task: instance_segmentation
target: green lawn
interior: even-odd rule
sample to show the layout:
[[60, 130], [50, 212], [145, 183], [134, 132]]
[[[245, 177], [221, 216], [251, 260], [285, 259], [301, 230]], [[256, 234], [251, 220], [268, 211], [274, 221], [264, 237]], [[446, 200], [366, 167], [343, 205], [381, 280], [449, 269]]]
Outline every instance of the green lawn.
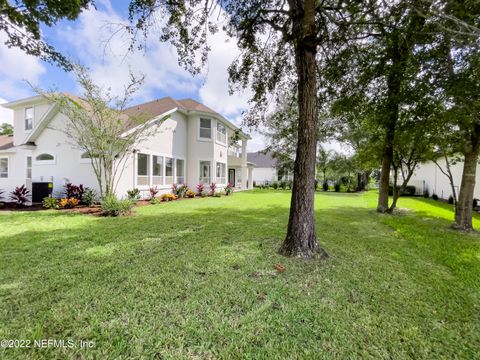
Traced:
[[[66, 339], [95, 341], [94, 349], [66, 348], [0, 349], [0, 359], [51, 358], [91, 359], [174, 358], [280, 358], [406, 358], [431, 359], [476, 358], [480, 352], [480, 238], [478, 234], [462, 235], [449, 228], [452, 220], [451, 206], [424, 199], [400, 199], [401, 212], [395, 216], [375, 214], [376, 194], [354, 194], [318, 193], [316, 200], [318, 238], [332, 257], [328, 260], [303, 261], [280, 257], [276, 252], [286, 231], [290, 192], [258, 190], [251, 192], [237, 193], [230, 197], [188, 200], [138, 208], [134, 216], [123, 218], [104, 218], [51, 211], [14, 213], [0, 212], [0, 339]], [[286, 265], [285, 273], [276, 274], [274, 263]], [[480, 218], [473, 221], [480, 229]]]

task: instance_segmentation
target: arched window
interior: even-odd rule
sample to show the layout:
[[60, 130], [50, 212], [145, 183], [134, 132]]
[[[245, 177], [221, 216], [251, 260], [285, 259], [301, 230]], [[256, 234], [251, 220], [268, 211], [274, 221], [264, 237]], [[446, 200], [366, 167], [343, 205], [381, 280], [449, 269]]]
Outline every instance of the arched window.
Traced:
[[46, 153], [42, 153], [36, 157], [36, 161], [54, 161], [54, 159], [55, 159], [53, 155]]

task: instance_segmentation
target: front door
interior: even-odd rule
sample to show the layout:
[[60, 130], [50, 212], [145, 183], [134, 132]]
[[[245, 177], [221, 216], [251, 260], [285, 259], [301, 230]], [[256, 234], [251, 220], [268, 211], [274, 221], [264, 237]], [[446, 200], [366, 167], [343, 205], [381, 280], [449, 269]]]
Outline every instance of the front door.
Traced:
[[236, 184], [235, 183], [235, 169], [229, 169], [228, 178], [229, 183], [230, 183], [234, 188]]

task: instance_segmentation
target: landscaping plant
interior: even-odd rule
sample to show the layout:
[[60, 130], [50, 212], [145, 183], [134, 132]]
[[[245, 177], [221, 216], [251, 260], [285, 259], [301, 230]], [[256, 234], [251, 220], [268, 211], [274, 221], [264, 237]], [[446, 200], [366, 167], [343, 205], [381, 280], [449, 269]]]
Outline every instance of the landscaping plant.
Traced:
[[27, 186], [23, 185], [19, 187], [16, 187], [14, 191], [10, 193], [10, 199], [18, 206], [25, 206], [25, 204], [29, 201], [30, 197], [30, 191], [25, 187]]
[[176, 195], [170, 193], [166, 193], [161, 195], [161, 200], [164, 201], [172, 201], [177, 199]]
[[95, 190], [88, 188], [86, 188], [85, 191], [82, 196], [81, 202], [89, 207], [90, 207], [95, 204], [95, 203], [97, 200], [97, 194]]
[[58, 206], [63, 209], [67, 209], [74, 208], [79, 205], [80, 201], [77, 199], [73, 197], [71, 198], [63, 198], [58, 201]]
[[175, 195], [179, 198], [181, 198], [185, 197], [185, 193], [187, 192], [188, 188], [186, 184], [181, 184], [177, 189], [177, 191]]
[[211, 196], [216, 197], [221, 197], [223, 193], [221, 191], [217, 191]]
[[140, 190], [137, 188], [133, 188], [135, 189], [129, 190], [127, 191], [127, 195], [128, 199], [133, 200], [131, 201], [136, 201], [140, 199]]
[[64, 185], [65, 193], [65, 197], [68, 198], [75, 198], [81, 201], [84, 193], [85, 191], [86, 190], [82, 184], [78, 185], [78, 186], [71, 183], [67, 183]]
[[190, 189], [189, 188], [186, 192], [185, 196], [189, 198], [194, 198], [195, 196], [196, 195], [194, 191]]
[[228, 182], [226, 187], [225, 188], [225, 195], [227, 196], [233, 193], [234, 190], [232, 184], [229, 182]]
[[154, 187], [150, 187], [149, 189], [150, 199], [155, 198], [159, 191], [157, 187], [156, 186]]
[[328, 183], [326, 181], [322, 186], [324, 191], [328, 191], [329, 187]]
[[199, 183], [198, 185], [197, 183], [197, 195], [201, 196], [204, 191], [204, 185], [203, 183]]
[[45, 197], [42, 202], [42, 206], [47, 209], [57, 209], [59, 208], [58, 199], [51, 197]]
[[210, 187], [210, 191], [209, 195], [212, 196], [215, 194], [216, 188], [216, 186], [217, 188], [216, 183], [212, 182], [209, 187]]
[[132, 209], [134, 205], [133, 201], [129, 199], [118, 199], [113, 193], [104, 197], [101, 203], [102, 214], [106, 216], [116, 217], [130, 214]]
[[149, 202], [151, 203], [149, 204], [155, 205], [160, 203], [160, 199], [156, 197], [152, 197], [154, 198], [151, 198]]

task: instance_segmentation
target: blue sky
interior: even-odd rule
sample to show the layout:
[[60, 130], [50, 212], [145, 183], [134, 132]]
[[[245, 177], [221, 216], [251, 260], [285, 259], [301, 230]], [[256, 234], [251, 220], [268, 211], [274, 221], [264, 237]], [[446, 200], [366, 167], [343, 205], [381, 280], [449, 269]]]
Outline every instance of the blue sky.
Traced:
[[[134, 100], [134, 104], [167, 96], [175, 98], [191, 97], [213, 108], [235, 123], [241, 126], [241, 114], [248, 106], [248, 90], [229, 96], [228, 91], [228, 82], [227, 67], [239, 53], [234, 41], [221, 32], [210, 37], [209, 42], [211, 49], [208, 64], [200, 76], [193, 77], [178, 65], [176, 51], [171, 45], [158, 42], [154, 33], [147, 41], [147, 48], [146, 52], [127, 53], [128, 38], [119, 34], [108, 41], [116, 25], [126, 21], [128, 1], [98, 0], [96, 10], [92, 8], [81, 14], [75, 22], [63, 21], [51, 28], [42, 29], [45, 39], [64, 54], [88, 67], [95, 81], [99, 84], [119, 93], [128, 80], [129, 70], [138, 75], [145, 74], [145, 84]], [[45, 89], [56, 88], [63, 91], [79, 93], [72, 75], [55, 66], [23, 53], [17, 49], [9, 49], [4, 46], [4, 34], [0, 34], [0, 57], [2, 65], [0, 69], [0, 102], [10, 101], [34, 95], [26, 80]], [[263, 137], [252, 131], [252, 140], [249, 145], [249, 150], [261, 150], [264, 146]], [[0, 122], [8, 120], [8, 114], [0, 110]]]

